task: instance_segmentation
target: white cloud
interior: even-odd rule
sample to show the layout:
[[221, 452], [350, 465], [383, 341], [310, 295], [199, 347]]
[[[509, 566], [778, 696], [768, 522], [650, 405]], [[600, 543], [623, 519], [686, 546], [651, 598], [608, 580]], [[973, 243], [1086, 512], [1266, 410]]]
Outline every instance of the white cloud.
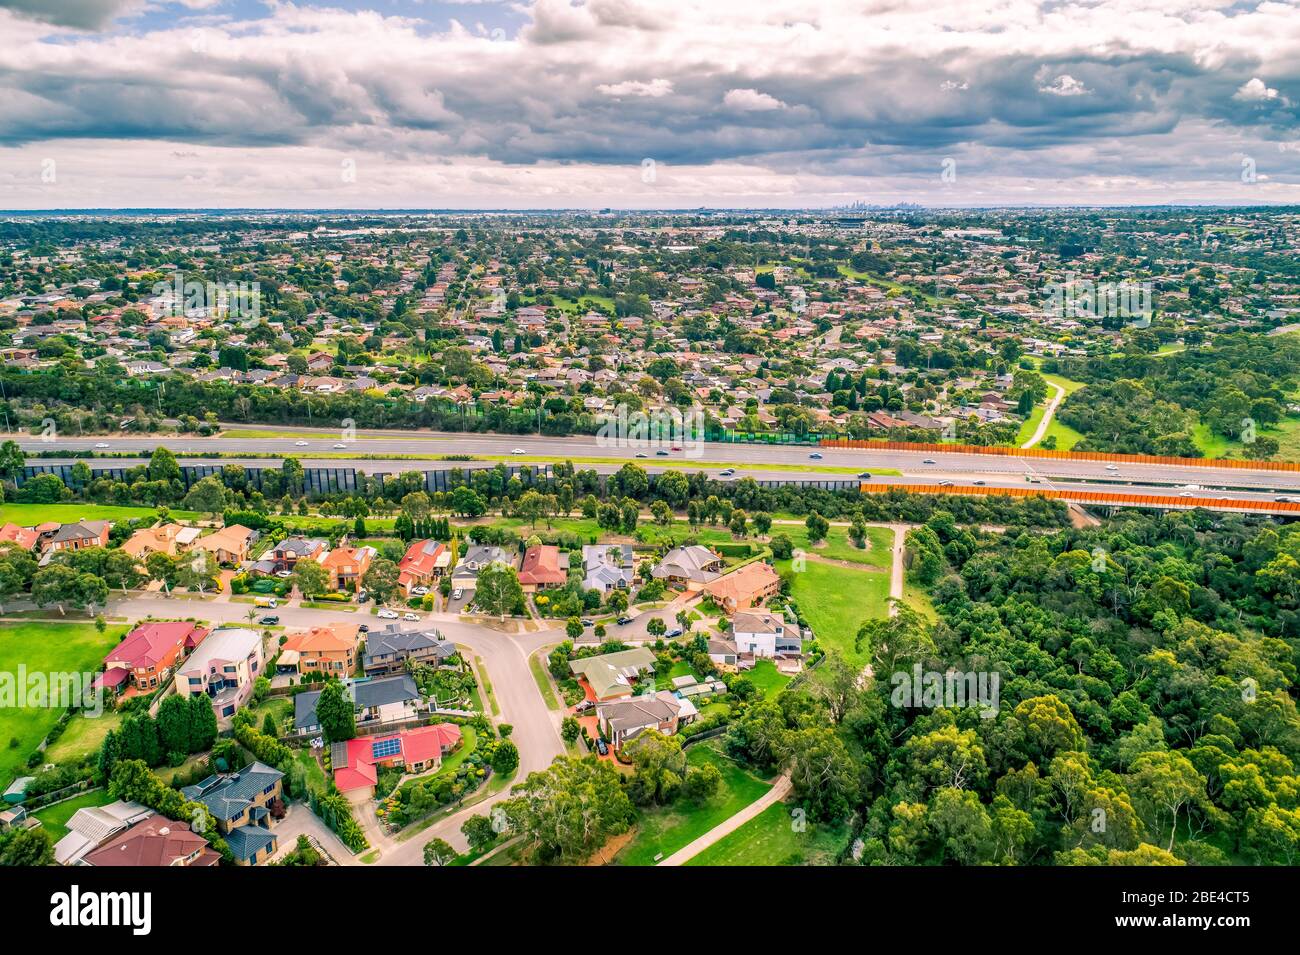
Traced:
[[1038, 87], [1040, 92], [1060, 96], [1075, 96], [1084, 95], [1091, 92], [1084, 84], [1068, 74], [1060, 74], [1049, 84]]
[[777, 110], [786, 108], [786, 104], [771, 95], [750, 88], [744, 89], [731, 89], [724, 95], [723, 100], [724, 105], [733, 110], [743, 112], [756, 112]]
[[610, 84], [601, 84], [596, 87], [598, 92], [614, 97], [635, 96], [657, 98], [671, 94], [674, 86], [670, 80], [658, 78], [648, 82], [631, 80]]
[[1254, 77], [1239, 87], [1234, 95], [1233, 99], [1249, 102], [1259, 102], [1277, 100], [1281, 99], [1284, 103], [1286, 98], [1281, 98], [1278, 90], [1267, 86], [1259, 77]]

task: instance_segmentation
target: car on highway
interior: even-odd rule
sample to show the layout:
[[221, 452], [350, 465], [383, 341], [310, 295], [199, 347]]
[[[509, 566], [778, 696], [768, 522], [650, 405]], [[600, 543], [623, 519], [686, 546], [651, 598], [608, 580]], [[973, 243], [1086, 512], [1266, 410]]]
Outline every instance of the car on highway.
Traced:
[[870, 480], [873, 476], [871, 472], [867, 471], [857, 473], [857, 478], [861, 480]]
[[259, 625], [269, 626], [278, 624], [280, 619], [277, 615], [265, 615], [258, 620]]
[[656, 456], [668, 456], [670, 452], [664, 449], [660, 449], [656, 451]]
[[100, 449], [106, 449], [110, 447], [109, 443], [103, 442], [99, 442], [95, 444], [95, 448]]
[[638, 459], [644, 459], [649, 456], [644, 452], [639, 452], [634, 456]]
[[939, 482], [939, 486], [944, 487], [949, 487], [953, 486], [953, 482], [948, 480], [944, 480]]
[[933, 465], [937, 462], [933, 459], [924, 459], [922, 463], [926, 465]]
[[299, 440], [295, 442], [295, 447], [308, 447], [308, 442], [304, 440]]
[[632, 618], [627, 616], [622, 616], [617, 619], [616, 623], [621, 626], [624, 626], [632, 622]]
[[728, 477], [733, 476], [736, 472], [734, 468], [727, 468], [719, 472], [719, 476], [724, 477]]
[[1188, 498], [1193, 497], [1192, 492], [1188, 491], [1183, 491], [1178, 495], [1181, 497]]
[[343, 443], [337, 443], [333, 445], [333, 449], [340, 450], [345, 450], [347, 446]]
[[377, 617], [384, 619], [398, 619], [398, 614], [394, 611], [387, 609], [380, 609], [377, 613]]
[[670, 446], [670, 451], [678, 452], [682, 451], [682, 446], [675, 444]]
[[514, 448], [511, 453], [514, 455], [522, 455], [526, 453], [524, 449], [520, 448]]
[[1185, 484], [1181, 486], [1185, 490], [1192, 491], [1201, 490], [1201, 486], [1194, 484]]
[[402, 614], [402, 619], [406, 621], [419, 621], [420, 619], [419, 615], [413, 612], [407, 612]]
[[1105, 466], [1105, 470], [1114, 472], [1119, 470], [1118, 465], [1112, 464], [1108, 464]]
[[1292, 503], [1297, 501], [1299, 499], [1289, 496], [1279, 496], [1275, 498], [1276, 502], [1288, 503]]
[[986, 480], [978, 479], [973, 481], [973, 485], [979, 486], [983, 486], [986, 484]]
[[813, 452], [809, 454], [809, 459], [819, 460], [823, 458], [823, 455], [819, 452]]

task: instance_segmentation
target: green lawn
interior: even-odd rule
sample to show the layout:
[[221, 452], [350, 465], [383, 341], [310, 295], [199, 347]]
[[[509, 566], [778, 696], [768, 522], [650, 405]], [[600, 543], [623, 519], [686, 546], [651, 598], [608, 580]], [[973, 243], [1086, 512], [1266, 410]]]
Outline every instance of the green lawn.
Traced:
[[74, 762], [98, 751], [108, 731], [117, 729], [123, 719], [119, 712], [106, 712], [98, 717], [89, 717], [83, 714], [75, 715], [58, 740], [49, 746], [46, 751], [47, 761], [55, 763]]
[[[28, 528], [46, 522], [73, 523], [79, 520], [100, 520], [127, 521], [133, 519], [152, 521], [157, 518], [156, 508], [73, 503], [69, 504], [40, 504], [6, 503], [0, 506], [0, 523], [11, 522]], [[192, 520], [201, 516], [197, 512], [169, 509], [169, 515], [178, 520]]]
[[[40, 674], [92, 673], [97, 671], [103, 658], [127, 630], [125, 626], [109, 626], [102, 635], [91, 623], [57, 623], [43, 622], [0, 625], [0, 671], [15, 673], [19, 664], [25, 664], [29, 675]], [[23, 771], [28, 757], [58, 720], [63, 707], [0, 707], [0, 789], [4, 788]], [[15, 738], [18, 742], [16, 746], [9, 744]]]
[[75, 812], [82, 808], [103, 806], [113, 801], [107, 790], [100, 788], [39, 810], [33, 814], [47, 831], [52, 841], [57, 841], [68, 833], [67, 823]]
[[552, 689], [549, 675], [546, 671], [542, 658], [547, 654], [534, 654], [529, 657], [529, 666], [540, 693], [548, 708], [552, 710], [560, 709], [560, 705]]
[[[1192, 439], [1206, 458], [1245, 458], [1245, 446], [1239, 441], [1226, 438], [1212, 431], [1207, 424], [1202, 423], [1195, 426], [1192, 432]], [[1259, 428], [1257, 433], [1261, 437], [1269, 437], [1279, 441], [1279, 453], [1274, 460], [1289, 461], [1300, 461], [1300, 418], [1285, 418], [1277, 424]]]
[[764, 659], [756, 662], [755, 667], [744, 674], [758, 689], [762, 690], [767, 698], [772, 698], [788, 684], [792, 678], [778, 671], [773, 661]]
[[[1044, 442], [1050, 437], [1056, 436], [1056, 450], [1068, 450], [1083, 439], [1083, 435], [1059, 420], [1059, 406], [1058, 416], [1054, 416], [1043, 437]], [[1036, 406], [1028, 419], [1022, 424], [1016, 440], [1016, 445], [1021, 446], [1032, 437], [1045, 413], [1047, 401], [1056, 393], [1052, 391], [1043, 403]], [[1042, 374], [1044, 379], [1064, 389], [1066, 397], [1085, 386], [1085, 383], [1052, 374]]]
[[795, 547], [826, 558], [847, 561], [885, 569], [889, 569], [892, 562], [893, 530], [887, 527], [868, 526], [867, 531], [867, 547], [859, 548], [848, 538], [848, 527], [831, 527], [824, 542], [817, 545], [809, 545], [806, 527], [799, 525], [773, 525], [770, 534], [784, 533], [789, 536]]
[[687, 750], [688, 763], [696, 767], [710, 762], [722, 772], [723, 784], [711, 801], [698, 807], [683, 799], [672, 805], [643, 811], [637, 824], [636, 836], [619, 852], [614, 861], [620, 865], [655, 865], [655, 854], [670, 855], [759, 798], [771, 788], [769, 784], [752, 776], [723, 755], [714, 743], [700, 743]]
[[[791, 595], [824, 648], [836, 650], [852, 663], [866, 664], [869, 656], [869, 647], [860, 652], [854, 649], [856, 635], [863, 622], [872, 618], [882, 618], [886, 615], [889, 590], [889, 574], [841, 567], [808, 560], [802, 573], [792, 573]], [[776, 566], [782, 572], [791, 569], [791, 561], [779, 561]]]
[[692, 676], [698, 681], [700, 677], [687, 661], [676, 661], [666, 675], [656, 677], [656, 690], [669, 690], [673, 688], [672, 680], [681, 676]]
[[769, 807], [753, 819], [685, 863], [691, 866], [746, 866], [825, 865], [832, 863], [848, 837], [848, 830], [842, 826], [832, 827], [807, 823], [805, 831], [797, 832], [791, 814], [791, 805], [778, 803]]

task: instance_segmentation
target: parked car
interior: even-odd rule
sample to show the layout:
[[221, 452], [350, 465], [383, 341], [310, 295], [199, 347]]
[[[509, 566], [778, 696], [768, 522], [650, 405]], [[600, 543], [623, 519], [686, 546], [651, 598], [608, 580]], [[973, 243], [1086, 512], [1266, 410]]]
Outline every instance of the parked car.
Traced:
[[684, 631], [680, 628], [674, 628], [665, 632], [665, 638], [674, 638], [682, 635]]
[[463, 589], [457, 588], [452, 591], [451, 596], [452, 599], [457, 600], [461, 599], [463, 595]]
[[275, 577], [282, 579], [287, 579], [291, 577], [292, 573], [287, 570], [280, 570], [275, 572]]
[[604, 756], [608, 754], [608, 743], [602, 738], [598, 738], [596, 741], [596, 745], [599, 755]]
[[358, 631], [362, 633], [369, 633], [369, 628], [367, 624], [358, 624]]
[[419, 615], [413, 612], [407, 612], [402, 614], [402, 619], [408, 621], [419, 621], [420, 619]]
[[276, 615], [265, 615], [258, 620], [259, 624], [266, 626], [275, 625], [279, 623], [280, 618]]
[[580, 620], [583, 627], [588, 627], [594, 626], [594, 622], [590, 619], [584, 618]]
[[357, 593], [356, 598], [358, 603], [364, 603], [369, 599], [369, 595], [367, 590], [363, 589]]
[[622, 616], [617, 619], [617, 624], [621, 626], [626, 625], [632, 622], [632, 618], [627, 616]]
[[388, 609], [382, 609], [377, 612], [377, 617], [385, 619], [397, 619], [398, 615], [396, 612]]
[[428, 588], [425, 586], [418, 586], [411, 589], [412, 596], [425, 596], [428, 592]]
[[584, 699], [575, 706], [574, 711], [576, 713], [582, 713], [590, 709], [595, 705], [593, 701]]

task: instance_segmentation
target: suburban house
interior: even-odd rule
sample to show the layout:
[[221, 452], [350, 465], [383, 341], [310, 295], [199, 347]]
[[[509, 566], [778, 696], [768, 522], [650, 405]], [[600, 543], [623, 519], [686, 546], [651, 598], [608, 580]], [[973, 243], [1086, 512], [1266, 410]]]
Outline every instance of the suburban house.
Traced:
[[301, 674], [318, 673], [344, 678], [352, 674], [356, 665], [360, 633], [358, 624], [349, 622], [337, 622], [307, 630], [290, 633], [282, 645], [277, 664], [278, 668], [291, 667]]
[[654, 652], [644, 646], [585, 658], [570, 660], [570, 669], [575, 675], [584, 679], [594, 699], [600, 701], [632, 696], [634, 686], [640, 674], [653, 671], [655, 660]]
[[300, 559], [317, 559], [329, 550], [328, 541], [294, 536], [287, 538], [275, 545], [270, 555], [273, 571], [292, 571]]
[[673, 587], [690, 591], [700, 591], [708, 583], [718, 578], [723, 565], [723, 558], [702, 545], [689, 545], [671, 549], [651, 572], [654, 578], [663, 580]]
[[421, 586], [427, 587], [446, 572], [450, 562], [450, 549], [440, 541], [430, 540], [412, 541], [398, 565], [399, 575], [399, 584], [409, 597], [413, 588]]
[[329, 574], [332, 589], [356, 592], [361, 588], [361, 581], [378, 553], [375, 548], [367, 545], [355, 548], [343, 546], [335, 548], [318, 560]]
[[77, 550], [90, 547], [107, 547], [109, 540], [109, 533], [113, 522], [102, 521], [81, 521], [70, 524], [61, 524], [47, 537], [46, 544], [47, 553], [65, 550]]
[[143, 528], [136, 531], [121, 546], [121, 550], [142, 561], [151, 553], [162, 553], [173, 557], [200, 536], [200, 528], [183, 526], [174, 523], [164, 524], [159, 523], [150, 528]]
[[261, 635], [248, 628], [222, 627], [213, 631], [184, 662], [177, 667], [175, 682], [176, 692], [184, 698], [199, 692], [211, 697], [214, 710], [219, 720], [230, 718], [252, 693], [253, 684], [264, 668], [263, 644]]
[[403, 730], [392, 734], [359, 737], [343, 742], [332, 743], [331, 760], [336, 788], [351, 800], [362, 801], [373, 796], [379, 766], [399, 766], [409, 773], [422, 773], [440, 766], [442, 757], [456, 748], [461, 742], [461, 728], [455, 725], [443, 723]]
[[475, 545], [470, 547], [452, 570], [452, 588], [468, 590], [476, 589], [478, 575], [481, 570], [492, 563], [501, 562], [514, 567], [513, 556], [500, 547], [493, 545]]
[[788, 655], [799, 655], [802, 651], [802, 642], [799, 636], [788, 634], [785, 622], [778, 616], [767, 611], [751, 611], [737, 612], [732, 622], [733, 635], [732, 640], [738, 653], [769, 658]]
[[66, 824], [68, 831], [54, 846], [54, 860], [61, 865], [78, 865], [87, 853], [91, 852], [110, 838], [151, 815], [152, 811], [141, 804], [119, 800], [103, 806], [93, 806], [80, 808], [71, 816]]
[[698, 715], [698, 711], [689, 700], [677, 698], [670, 690], [596, 705], [597, 723], [603, 737], [611, 742], [616, 750], [649, 729], [665, 735], [674, 735], [680, 726], [690, 722]]
[[614, 545], [597, 545], [583, 545], [582, 551], [584, 566], [583, 589], [596, 590], [604, 594], [616, 589], [629, 590], [634, 580], [635, 559], [632, 546], [628, 544]]
[[204, 551], [211, 554], [220, 565], [237, 565], [248, 558], [250, 545], [258, 538], [258, 533], [245, 526], [236, 524], [225, 527], [209, 535], [197, 538], [190, 547], [194, 550]]
[[391, 623], [381, 630], [368, 632], [363, 667], [367, 676], [373, 677], [402, 672], [408, 660], [437, 667], [458, 653], [455, 646], [442, 638], [438, 630], [401, 630], [397, 623]]
[[254, 865], [265, 860], [276, 851], [277, 839], [271, 828], [276, 823], [275, 810], [282, 808], [283, 773], [258, 761], [238, 772], [225, 775], [213, 775], [194, 785], [183, 787], [180, 792], [188, 800], [202, 803], [211, 813], [237, 863], [241, 865]]
[[731, 670], [739, 669], [739, 653], [735, 643], [729, 640], [710, 638], [708, 642], [707, 653], [711, 661], [719, 667]]
[[24, 527], [8, 522], [0, 530], [0, 544], [12, 542], [27, 551], [31, 551], [36, 545], [40, 536], [35, 529]]
[[719, 578], [710, 581], [703, 586], [704, 592], [728, 614], [754, 607], [780, 591], [780, 576], [770, 564], [762, 561], [755, 561]]
[[[418, 718], [426, 709], [418, 687], [412, 677], [406, 673], [378, 679], [358, 681], [345, 685], [354, 705], [356, 723], [389, 723]], [[316, 732], [320, 727], [316, 712], [320, 691], [298, 693], [294, 698], [295, 729], [301, 732]]]
[[177, 661], [187, 652], [197, 647], [208, 634], [208, 630], [191, 622], [152, 622], [141, 624], [126, 634], [121, 641], [104, 659], [105, 671], [102, 682], [105, 687], [116, 689], [127, 683], [143, 691], [151, 691], [167, 682]]
[[81, 857], [79, 864], [85, 866], [116, 867], [158, 867], [169, 866], [204, 867], [219, 865], [221, 855], [210, 847], [208, 841], [185, 825], [152, 812], [144, 819], [110, 838], [98, 847]]
[[555, 545], [535, 545], [526, 549], [518, 575], [519, 581], [524, 592], [530, 593], [546, 589], [564, 586], [567, 582], [569, 557], [567, 552], [563, 552]]

